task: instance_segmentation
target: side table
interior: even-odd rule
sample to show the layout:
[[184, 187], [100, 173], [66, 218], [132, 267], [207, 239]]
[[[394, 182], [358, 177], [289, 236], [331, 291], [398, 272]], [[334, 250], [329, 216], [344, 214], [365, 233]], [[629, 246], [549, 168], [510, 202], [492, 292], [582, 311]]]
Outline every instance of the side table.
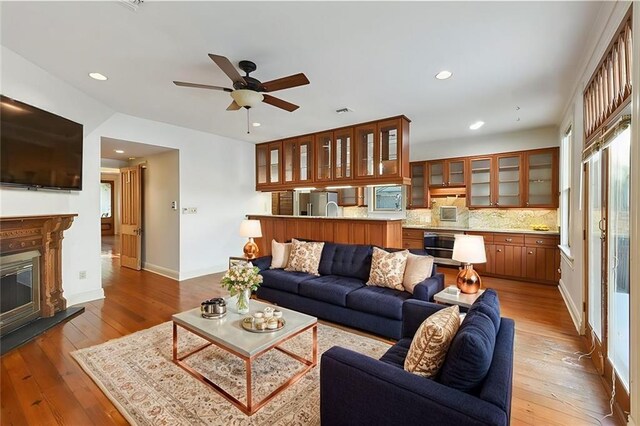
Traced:
[[457, 305], [464, 308], [470, 308], [477, 298], [483, 294], [485, 290], [481, 289], [475, 294], [469, 294], [461, 293], [457, 295], [454, 293], [448, 293], [447, 288], [451, 287], [456, 288], [455, 284], [446, 288], [435, 295], [434, 296], [434, 300], [438, 303], [450, 305]]

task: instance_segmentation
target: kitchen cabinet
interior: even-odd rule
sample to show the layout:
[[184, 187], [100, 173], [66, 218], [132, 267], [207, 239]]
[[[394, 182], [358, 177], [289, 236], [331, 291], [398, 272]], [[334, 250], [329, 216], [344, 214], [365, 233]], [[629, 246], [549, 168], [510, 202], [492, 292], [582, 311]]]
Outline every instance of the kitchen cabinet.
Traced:
[[283, 167], [282, 165], [283, 182], [286, 184], [294, 183], [299, 184], [312, 183], [313, 153], [313, 136], [304, 136], [299, 138], [286, 140], [283, 141], [282, 156]]
[[402, 247], [406, 249], [417, 249], [424, 250], [424, 229], [404, 228], [402, 230]]
[[485, 156], [483, 157], [474, 157], [469, 160], [469, 174], [467, 188], [467, 206], [470, 208], [485, 207], [493, 207], [494, 202], [493, 198], [494, 166], [493, 156]]
[[525, 152], [525, 159], [526, 168], [525, 179], [525, 194], [526, 198], [525, 207], [534, 207], [557, 208], [559, 200], [558, 193], [559, 188], [558, 175], [558, 148], [546, 149]]
[[338, 195], [338, 206], [356, 206], [361, 207], [366, 206], [365, 202], [365, 198], [364, 194], [365, 190], [363, 187], [351, 187], [347, 188], [341, 188], [337, 189]]
[[517, 207], [522, 206], [523, 194], [523, 180], [521, 179], [522, 167], [522, 154], [499, 154], [495, 156], [496, 168], [496, 174], [495, 179], [496, 183], [494, 203], [496, 207]]
[[[355, 186], [386, 184], [408, 185], [410, 181], [409, 154], [409, 120], [403, 116], [323, 131], [309, 135], [290, 138], [280, 141], [262, 143], [256, 146], [256, 190], [275, 191], [293, 189], [301, 183], [313, 183], [312, 187], [321, 188], [344, 185], [347, 181]], [[273, 144], [279, 144], [278, 150]]]
[[558, 238], [553, 238], [538, 236], [527, 236], [523, 250], [524, 266], [524, 277], [533, 280], [551, 281], [555, 282], [559, 281], [560, 255], [557, 246], [559, 242]]
[[272, 200], [272, 214], [283, 215], [293, 215], [293, 191], [282, 191], [278, 192], [271, 192]]
[[428, 162], [429, 178], [428, 186], [433, 188], [442, 187], [462, 187], [466, 185], [465, 174], [465, 159], [456, 158], [458, 159], [433, 160]]
[[429, 193], [427, 183], [427, 162], [422, 162], [414, 162], [410, 164], [411, 176], [411, 184], [409, 190], [409, 194], [407, 208], [430, 208]]

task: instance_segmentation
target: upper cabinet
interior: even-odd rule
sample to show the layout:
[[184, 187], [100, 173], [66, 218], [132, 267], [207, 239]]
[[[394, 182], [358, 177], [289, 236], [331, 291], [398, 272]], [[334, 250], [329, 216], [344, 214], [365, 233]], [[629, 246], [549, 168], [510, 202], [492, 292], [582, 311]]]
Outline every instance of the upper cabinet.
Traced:
[[544, 207], [553, 208], [558, 206], [558, 192], [559, 188], [558, 175], [558, 148], [553, 148], [526, 152], [525, 159], [526, 168], [525, 181], [525, 206], [530, 207]]
[[281, 141], [265, 143], [256, 145], [256, 190], [275, 191], [290, 189], [312, 183], [316, 187], [351, 185], [355, 186], [373, 184], [410, 184], [409, 153], [409, 120], [403, 116], [326, 131]]
[[407, 208], [425, 208], [429, 207], [429, 195], [427, 181], [427, 162], [421, 161], [423, 162], [414, 162], [410, 164], [411, 176], [411, 182]]
[[523, 196], [522, 161], [522, 155], [518, 153], [512, 154], [496, 155], [495, 159], [496, 163], [496, 182], [495, 189], [496, 195], [495, 202], [495, 206], [500, 207], [519, 207], [523, 205]]
[[492, 156], [484, 156], [482, 157], [474, 157], [469, 159], [469, 175], [467, 189], [467, 206], [471, 208], [478, 207], [493, 207], [494, 203], [494, 193], [493, 189], [494, 177], [494, 162]]
[[429, 181], [428, 185], [433, 188], [438, 187], [462, 187], [466, 185], [465, 174], [465, 166], [466, 162], [464, 158], [434, 160], [428, 162], [429, 176]]

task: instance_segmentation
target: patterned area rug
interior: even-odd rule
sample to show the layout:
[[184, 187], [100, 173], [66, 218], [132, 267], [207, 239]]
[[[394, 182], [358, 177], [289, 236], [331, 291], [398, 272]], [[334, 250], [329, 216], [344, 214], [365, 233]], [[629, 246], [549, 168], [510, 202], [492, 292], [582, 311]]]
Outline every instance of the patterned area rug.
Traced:
[[[319, 375], [320, 365], [311, 370], [296, 383], [272, 400], [251, 417], [247, 416], [215, 391], [195, 378], [172, 362], [172, 332], [170, 322], [95, 346], [75, 351], [71, 354], [85, 371], [96, 383], [131, 424], [142, 425], [320, 425], [319, 401], [320, 391]], [[216, 347], [212, 346], [186, 359], [190, 365], [237, 398], [246, 403], [246, 381], [244, 361]], [[302, 364], [276, 350], [271, 350], [253, 362], [253, 401], [260, 400], [302, 368]], [[355, 350], [378, 359], [389, 348], [388, 344], [319, 323], [318, 332], [319, 357], [323, 352], [336, 345]], [[283, 347], [310, 360], [312, 333], [308, 331], [286, 342]], [[204, 340], [179, 328], [179, 352], [184, 353], [205, 344]]]

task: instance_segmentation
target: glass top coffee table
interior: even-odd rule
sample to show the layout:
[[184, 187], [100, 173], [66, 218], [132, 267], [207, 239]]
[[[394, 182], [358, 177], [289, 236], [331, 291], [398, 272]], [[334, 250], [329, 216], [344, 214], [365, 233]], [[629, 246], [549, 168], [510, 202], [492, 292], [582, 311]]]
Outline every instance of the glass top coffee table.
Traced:
[[[254, 333], [243, 329], [241, 323], [249, 314], [238, 314], [233, 307], [228, 309], [225, 317], [220, 319], [207, 319], [202, 317], [200, 308], [193, 309], [172, 316], [173, 324], [173, 362], [177, 364], [199, 380], [213, 388], [247, 415], [252, 415], [277, 395], [300, 379], [306, 373], [317, 365], [318, 350], [317, 339], [317, 318], [288, 309], [278, 307], [283, 313], [283, 317], [286, 321], [286, 325], [281, 330], [264, 333]], [[206, 377], [201, 374], [183, 361], [190, 356], [212, 345], [215, 345], [245, 361], [246, 371], [247, 404], [243, 403]], [[304, 364], [305, 368], [290, 378], [262, 400], [254, 403], [252, 399], [252, 361], [272, 349], [278, 350]], [[293, 353], [279, 346], [284, 342], [304, 332], [311, 329], [313, 334], [312, 345], [312, 359], [308, 360]], [[210, 342], [188, 353], [179, 355], [178, 350], [178, 326]], [[250, 300], [249, 308], [251, 313], [262, 310], [266, 307], [272, 305], [254, 300]]]

